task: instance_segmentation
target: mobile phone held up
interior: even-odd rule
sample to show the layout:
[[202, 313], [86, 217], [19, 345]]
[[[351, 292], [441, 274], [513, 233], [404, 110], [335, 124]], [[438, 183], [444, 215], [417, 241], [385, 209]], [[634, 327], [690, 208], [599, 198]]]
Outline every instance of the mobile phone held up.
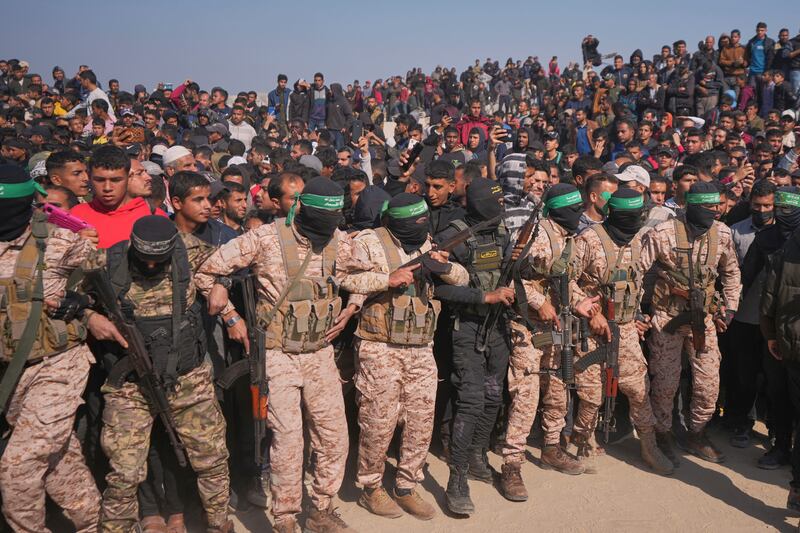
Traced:
[[419, 156], [424, 148], [423, 143], [419, 142], [414, 145], [414, 147], [410, 150], [407, 161], [401, 165], [402, 172], [407, 172]]

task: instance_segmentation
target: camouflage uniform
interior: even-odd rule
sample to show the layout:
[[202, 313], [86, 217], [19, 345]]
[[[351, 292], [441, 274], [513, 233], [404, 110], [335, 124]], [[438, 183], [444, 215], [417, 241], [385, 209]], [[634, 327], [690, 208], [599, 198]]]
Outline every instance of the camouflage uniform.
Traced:
[[[153, 415], [150, 406], [136, 383], [128, 382], [117, 388], [108, 381], [102, 388], [105, 401], [101, 445], [109, 459], [111, 470], [106, 477], [107, 487], [104, 492], [100, 523], [102, 532], [130, 532], [138, 520], [137, 487], [147, 476], [147, 458], [153, 421]], [[216, 399], [211, 368], [207, 361], [178, 376], [175, 389], [167, 392], [167, 398], [174, 416], [175, 430], [186, 449], [189, 462], [196, 473], [198, 491], [205, 510], [209, 527], [222, 528], [228, 521], [229, 480], [225, 434], [225, 422]], [[173, 287], [172, 278], [168, 269], [154, 278], [143, 278], [131, 270], [131, 286], [125, 298], [133, 305], [136, 318], [172, 316]], [[192, 272], [209, 255], [210, 247], [191, 235], [181, 234]], [[105, 268], [107, 259], [107, 250], [101, 250], [86, 262], [85, 270]], [[187, 306], [191, 306], [196, 299], [195, 288], [190, 276], [186, 294]]]
[[[630, 415], [637, 430], [651, 432], [655, 422], [648, 395], [649, 385], [646, 360], [643, 355], [635, 322], [632, 320], [619, 324], [619, 350], [618, 354], [619, 376], [619, 388], [628, 398], [630, 405]], [[614, 268], [608, 261], [601, 239], [595, 230], [587, 229], [576, 240], [576, 280], [572, 282], [573, 302], [578, 302], [586, 297], [600, 294], [609, 268]], [[576, 387], [580, 402], [574, 426], [576, 432], [586, 437], [591, 436], [596, 428], [598, 413], [603, 400], [601, 372], [601, 365], [593, 365], [576, 374]], [[630, 265], [632, 260], [632, 250], [640, 250], [642, 237], [639, 232], [624, 249], [620, 265]], [[630, 295], [632, 307], [637, 308], [641, 291], [641, 281], [637, 281], [639, 291]], [[599, 348], [598, 338], [592, 336], [588, 342], [589, 353]], [[618, 255], [621, 248], [609, 239], [608, 243]]]
[[[508, 388], [511, 399], [503, 453], [505, 463], [518, 463], [523, 461], [527, 438], [536, 415], [540, 393], [540, 368], [554, 370], [560, 367], [560, 353], [550, 345], [541, 350], [533, 346], [530, 331], [520, 321], [511, 320], [512, 350], [508, 374]], [[566, 385], [556, 376], [549, 373], [543, 378], [544, 394], [542, 398], [542, 424], [545, 434], [544, 445], [557, 445], [560, 441], [560, 435], [565, 425], [568, 403]], [[556, 260], [548, 233], [540, 229], [529, 251], [530, 262], [543, 270], [551, 267]], [[558, 294], [550, 289], [547, 282], [522, 280], [529, 306], [536, 311], [548, 300], [558, 308]], [[558, 225], [544, 219], [540, 223], [549, 225], [559, 242], [555, 243], [558, 255], [563, 249], [567, 233]], [[538, 331], [549, 331], [553, 326], [540, 321], [533, 315], [529, 318]]]
[[[432, 434], [437, 382], [437, 368], [431, 345], [404, 345], [360, 339], [357, 345], [357, 369], [355, 384], [359, 392], [359, 407], [358, 422], [361, 429], [359, 443], [358, 482], [368, 489], [381, 486], [387, 450], [399, 421], [403, 426], [396, 485], [397, 489], [413, 489], [424, 477], [423, 470]], [[341, 286], [348, 291], [362, 294], [388, 291], [388, 279], [391, 269], [381, 242], [374, 230], [365, 230], [353, 238], [353, 258], [361, 268], [369, 264], [366, 277], [363, 273], [347, 275]], [[451, 263], [451, 273], [442, 276], [443, 282], [465, 286], [469, 281], [468, 274], [462, 265]], [[407, 255], [395, 239], [394, 244], [402, 264], [431, 249], [430, 240], [417, 251]], [[375, 274], [380, 276], [381, 286], [375, 287]]]
[[[86, 466], [79, 442], [73, 430], [75, 412], [83, 402], [81, 396], [87, 381], [89, 368], [94, 361], [92, 354], [83, 343], [25, 368], [9, 403], [6, 418], [13, 431], [0, 461], [0, 488], [3, 498], [3, 515], [15, 531], [38, 533], [50, 531], [45, 527], [45, 493], [61, 507], [79, 532], [96, 532], [100, 506], [100, 496], [90, 472]], [[67, 230], [53, 227], [47, 242], [43, 278], [45, 298], [57, 298], [65, 288], [70, 273], [79, 266], [92, 249], [90, 242]], [[0, 242], [0, 274], [12, 273], [22, 245], [30, 234], [30, 229], [13, 242]]]
[[[656, 431], [665, 432], [671, 429], [674, 397], [679, 383], [681, 367], [681, 352], [685, 342], [692, 335], [690, 324], [685, 324], [672, 334], [662, 331], [664, 327], [677, 313], [659, 300], [658, 293], [668, 294], [672, 283], [668, 272], [679, 268], [679, 258], [674, 249], [678, 244], [673, 220], [669, 220], [658, 225], [643, 237], [643, 248], [640, 260], [640, 271], [647, 271], [655, 264], [659, 270], [653, 302], [652, 330], [648, 342], [650, 354], [649, 364], [652, 381], [650, 397], [656, 421]], [[713, 415], [719, 391], [719, 373], [720, 355], [715, 327], [711, 316], [706, 316], [705, 350], [689, 358], [692, 371], [692, 395], [690, 409], [690, 431], [700, 432]], [[704, 263], [719, 275], [722, 285], [722, 295], [728, 310], [735, 311], [738, 305], [740, 288], [740, 272], [729, 227], [715, 221], [709, 233], [716, 232], [716, 255], [708, 258], [710, 247], [707, 239], [694, 240], [692, 256], [696, 262]], [[684, 218], [674, 219], [682, 225]]]
[[[289, 519], [301, 511], [303, 468], [303, 419], [305, 414], [315, 458], [314, 480], [310, 488], [311, 503], [319, 510], [328, 509], [342, 482], [348, 448], [347, 426], [340, 380], [331, 346], [326, 346], [314, 352], [297, 354], [274, 349], [266, 350], [266, 374], [269, 379], [270, 396], [268, 422], [274, 433], [270, 448], [271, 469], [272, 510], [276, 521]], [[195, 278], [198, 287], [206, 297], [214, 285], [216, 276], [225, 276], [238, 269], [252, 266], [257, 273], [260, 301], [272, 306], [289, 282], [282, 256], [281, 242], [276, 224], [283, 224], [283, 218], [273, 223], [259, 227], [223, 245], [203, 264]], [[351, 262], [351, 246], [346, 233], [337, 230], [334, 238], [338, 239], [335, 264], [336, 276], [341, 280]], [[305, 276], [320, 276], [323, 272], [323, 255], [314, 254], [305, 271]], [[301, 260], [310, 250], [310, 242], [291, 226]], [[223, 316], [234, 310], [229, 301], [222, 312]], [[379, 287], [378, 275], [374, 276]]]

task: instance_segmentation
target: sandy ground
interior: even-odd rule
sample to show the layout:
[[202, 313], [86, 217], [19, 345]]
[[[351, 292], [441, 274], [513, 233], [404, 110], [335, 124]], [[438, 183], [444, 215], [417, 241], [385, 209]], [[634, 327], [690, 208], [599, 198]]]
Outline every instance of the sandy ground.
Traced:
[[[345, 480], [336, 505], [346, 522], [358, 532], [406, 532], [607, 531], [710, 531], [714, 532], [795, 531], [800, 515], [785, 508], [790, 472], [788, 466], [772, 472], [756, 468], [756, 461], [765, 451], [760, 441], [747, 449], [736, 449], [728, 446], [728, 434], [720, 429], [710, 433], [728, 457], [725, 463], [716, 465], [688, 456], [683, 456], [681, 465], [673, 476], [661, 477], [645, 471], [639, 455], [638, 440], [631, 438], [610, 446], [606, 457], [597, 458], [598, 474], [569, 476], [539, 467], [539, 449], [530, 446], [528, 460], [523, 467], [523, 476], [530, 495], [529, 502], [515, 503], [505, 500], [492, 485], [470, 481], [470, 490], [477, 512], [469, 519], [452, 517], [445, 514], [444, 492], [448, 476], [447, 465], [433, 455], [429, 456], [428, 472], [423, 487], [424, 498], [435, 501], [440, 512], [434, 520], [424, 523], [407, 515], [394, 521], [374, 516], [356, 504], [359, 491], [354, 482], [352, 450]], [[237, 514], [237, 531], [262, 532], [271, 530], [267, 514], [259, 509]], [[501, 459], [490, 452], [489, 459], [494, 468], [499, 471]], [[387, 486], [391, 486], [392, 467], [387, 465]], [[755, 429], [765, 434], [763, 424]]]

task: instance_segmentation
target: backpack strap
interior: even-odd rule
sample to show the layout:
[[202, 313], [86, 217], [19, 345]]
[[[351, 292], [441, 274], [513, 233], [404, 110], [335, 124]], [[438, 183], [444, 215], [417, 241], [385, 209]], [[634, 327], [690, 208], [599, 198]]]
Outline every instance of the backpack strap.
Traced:
[[387, 261], [390, 273], [394, 271], [402, 264], [400, 256], [396, 246], [394, 244], [393, 238], [387, 229], [383, 227], [374, 228], [374, 230], [383, 248]]

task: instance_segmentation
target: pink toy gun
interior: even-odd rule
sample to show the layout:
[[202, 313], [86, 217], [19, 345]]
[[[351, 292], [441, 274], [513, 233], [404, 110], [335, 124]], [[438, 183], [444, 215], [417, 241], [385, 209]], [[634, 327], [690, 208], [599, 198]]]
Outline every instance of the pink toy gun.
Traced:
[[91, 228], [93, 227], [86, 222], [72, 215], [66, 211], [52, 204], [46, 203], [42, 206], [43, 212], [48, 215], [47, 221], [61, 228], [67, 229], [77, 233], [84, 229]]

